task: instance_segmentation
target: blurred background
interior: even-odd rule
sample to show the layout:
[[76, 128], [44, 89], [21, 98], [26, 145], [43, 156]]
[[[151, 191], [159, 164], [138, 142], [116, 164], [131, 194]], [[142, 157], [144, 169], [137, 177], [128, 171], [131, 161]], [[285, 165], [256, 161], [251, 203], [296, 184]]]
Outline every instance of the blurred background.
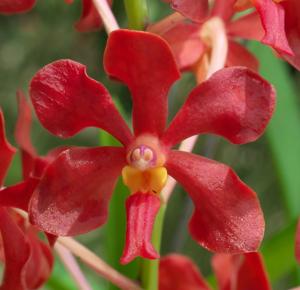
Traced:
[[[261, 74], [277, 87], [278, 99], [276, 113], [265, 135], [258, 142], [240, 146], [234, 145], [215, 137], [200, 136], [195, 152], [230, 165], [246, 183], [258, 193], [266, 219], [266, 230], [265, 237], [261, 250], [264, 256], [268, 272], [274, 288], [280, 290], [300, 286], [300, 272], [294, 257], [294, 239], [297, 219], [300, 213], [300, 114], [299, 73], [276, 57], [271, 50], [257, 43], [245, 43], [256, 55], [261, 63]], [[32, 11], [23, 15], [9, 16], [0, 16], [0, 104], [4, 112], [8, 137], [10, 142], [15, 145], [13, 132], [17, 116], [16, 90], [21, 88], [28, 97], [28, 85], [35, 72], [43, 66], [57, 59], [70, 58], [86, 65], [89, 75], [105, 84], [122, 111], [125, 118], [130, 122], [131, 99], [127, 88], [108, 79], [103, 70], [102, 57], [107, 37], [105, 32], [79, 33], [72, 27], [81, 14], [81, 1], [77, 0], [70, 6], [59, 0], [44, 1], [40, 0]], [[177, 252], [189, 255], [199, 266], [211, 283], [215, 285], [210, 264], [211, 254], [197, 245], [191, 238], [186, 228], [193, 209], [192, 203], [182, 188], [177, 187], [168, 206], [163, 235], [162, 254]], [[133, 277], [136, 276], [138, 260], [126, 267], [119, 265], [118, 260], [121, 254], [124, 240], [124, 201], [128, 193], [126, 188], [119, 182], [111, 206], [108, 224], [104, 227], [78, 238], [84, 244], [115, 267]], [[45, 154], [49, 149], [62, 144], [90, 146], [104, 145], [113, 141], [106, 135], [95, 129], [88, 129], [73, 138], [62, 140], [51, 135], [41, 127], [34, 116], [32, 135], [33, 143], [41, 155]], [[170, 118], [174, 115], [195, 83], [192, 75], [186, 73], [174, 86], [170, 94]], [[65, 289], [77, 289], [57, 258], [52, 276], [44, 289], [64, 290]], [[158, 0], [149, 2], [149, 22], [153, 22], [172, 12], [167, 4]], [[116, 289], [83, 265], [84, 272], [95, 289]], [[16, 155], [5, 185], [14, 184], [21, 179], [20, 160]], [[114, 1], [113, 10], [122, 28], [127, 27], [125, 10], [122, 1]]]

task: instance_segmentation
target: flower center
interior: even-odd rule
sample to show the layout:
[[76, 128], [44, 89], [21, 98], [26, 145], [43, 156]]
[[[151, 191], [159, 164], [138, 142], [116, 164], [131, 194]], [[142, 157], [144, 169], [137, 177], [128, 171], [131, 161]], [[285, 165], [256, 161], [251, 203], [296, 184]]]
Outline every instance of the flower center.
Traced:
[[127, 158], [128, 165], [123, 168], [122, 175], [124, 184], [127, 185], [132, 193], [139, 192], [145, 192], [160, 193], [166, 182], [168, 174], [166, 168], [163, 166], [165, 162], [165, 153], [158, 139], [151, 135], [143, 135], [138, 137], [128, 149]]

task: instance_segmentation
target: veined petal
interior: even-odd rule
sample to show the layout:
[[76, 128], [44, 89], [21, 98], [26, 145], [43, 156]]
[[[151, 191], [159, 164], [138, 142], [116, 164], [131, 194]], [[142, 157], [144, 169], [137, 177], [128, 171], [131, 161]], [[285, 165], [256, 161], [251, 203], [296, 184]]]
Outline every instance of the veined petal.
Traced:
[[227, 55], [226, 66], [243, 66], [258, 72], [259, 66], [259, 62], [255, 56], [244, 46], [234, 41], [230, 40], [229, 39], [228, 45], [229, 43], [228, 53]]
[[32, 9], [36, 2], [36, 0], [0, 0], [0, 14], [8, 14], [6, 15], [12, 14], [23, 13], [28, 11]]
[[154, 248], [151, 242], [153, 226], [160, 207], [160, 198], [157, 194], [137, 192], [129, 196], [126, 201], [126, 216], [127, 220], [126, 231], [126, 240], [124, 250], [120, 261], [122, 264], [126, 264], [130, 262], [138, 256], [149, 259], [155, 259], [159, 258], [159, 255]]
[[210, 290], [210, 288], [195, 264], [189, 258], [182, 255], [176, 254], [171, 254], [164, 257], [160, 260], [159, 269], [159, 290], [181, 290], [185, 289], [192, 290]]
[[168, 45], [163, 39], [156, 35], [147, 32], [124, 30], [116, 30], [110, 34], [104, 56], [104, 66], [107, 73], [112, 77], [126, 84], [129, 88], [131, 92], [133, 100], [133, 127], [136, 135], [143, 133], [150, 133], [160, 136], [165, 127], [167, 116], [167, 96], [171, 85], [180, 77], [175, 60]]
[[284, 53], [289, 55], [293, 55], [293, 52], [290, 47], [287, 38], [285, 30], [285, 11], [283, 7], [280, 3], [276, 3], [272, 0], [252, 0], [261, 18], [262, 24], [265, 30], [265, 34], [262, 40], [263, 43], [271, 46], [280, 53]]
[[47, 168], [38, 187], [32, 196], [29, 211], [31, 222], [36, 225], [42, 230], [57, 236], [76, 235], [88, 232], [105, 223], [107, 216], [107, 209], [109, 201], [117, 179], [121, 172], [122, 167], [126, 164], [125, 149], [118, 147], [98, 147], [96, 148], [72, 148], [61, 153]]
[[25, 277], [26, 273], [26, 265], [30, 257], [31, 253], [31, 249], [29, 244], [23, 232], [12, 219], [4, 208], [0, 207], [0, 228], [3, 244], [5, 256], [5, 266], [3, 280], [0, 290], [28, 290], [26, 283]]
[[179, 182], [190, 195], [195, 205], [195, 211], [190, 221], [189, 228], [193, 238], [202, 246], [212, 251], [218, 252], [239, 253], [255, 251], [259, 246], [264, 234], [264, 218], [256, 194], [240, 180], [236, 174], [226, 165], [193, 154], [177, 151], [170, 151], [166, 166], [169, 174]]
[[44, 127], [54, 134], [64, 138], [72, 136], [84, 128], [93, 126], [98, 127], [110, 133], [126, 146], [130, 141], [132, 136], [128, 127], [116, 108], [108, 92], [104, 86], [87, 75], [85, 66], [77, 62], [70, 60], [60, 60], [47, 65], [36, 73], [31, 82], [30, 89], [31, 99], [38, 117]]
[[217, 254], [213, 257], [212, 261], [212, 265], [217, 277], [219, 288], [221, 290], [239, 289], [246, 290], [270, 290], [271, 288], [264, 265], [262, 257], [259, 253], [254, 252], [252, 253], [248, 253], [241, 255]]
[[[79, 32], [87, 32], [97, 30], [101, 28], [103, 24], [100, 16], [97, 10], [94, 5], [92, 0], [82, 0], [82, 13], [79, 20], [76, 22], [75, 27]], [[107, 0], [110, 6], [111, 4], [112, 6], [112, 0]]]
[[208, 15], [209, 7], [208, 0], [196, 0], [198, 1], [192, 0], [169, 0], [165, 2], [169, 2], [171, 4], [171, 8], [177, 11], [186, 17], [196, 22], [201, 22], [205, 20], [205, 19]]
[[162, 35], [161, 36], [167, 41], [171, 48], [174, 54], [177, 63], [180, 70], [185, 70], [191, 68], [202, 56], [205, 51], [205, 46], [200, 37], [199, 32], [199, 25], [185, 22], [180, 22]]
[[0, 106], [0, 187], [2, 185], [8, 169], [14, 155], [16, 151], [16, 149], [7, 141], [5, 131], [5, 124], [4, 117]]
[[162, 138], [166, 145], [175, 145], [180, 141], [190, 136], [198, 134], [209, 133], [216, 134], [224, 137], [234, 144], [242, 144], [254, 141], [262, 134], [268, 123], [272, 115], [275, 104], [275, 93], [273, 88], [268, 82], [252, 71], [244, 67], [230, 67], [218, 71], [208, 80], [197, 86], [190, 94], [184, 105], [177, 114]]

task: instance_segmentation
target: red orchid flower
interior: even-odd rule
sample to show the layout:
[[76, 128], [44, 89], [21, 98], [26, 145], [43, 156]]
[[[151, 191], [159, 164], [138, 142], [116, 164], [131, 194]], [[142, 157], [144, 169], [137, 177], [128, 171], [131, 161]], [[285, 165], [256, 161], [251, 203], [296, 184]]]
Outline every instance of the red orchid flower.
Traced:
[[[82, 0], [82, 13], [79, 20], [75, 23], [75, 27], [77, 31], [82, 32], [87, 32], [97, 30], [102, 28], [102, 22], [101, 18], [94, 5], [92, 0]], [[36, 0], [0, 0], [0, 14], [11, 15], [11, 14], [24, 13], [29, 11], [36, 5]], [[73, 3], [73, 0], [65, 0], [66, 3], [71, 4]], [[112, 0], [106, 0], [111, 6], [112, 4]]]
[[[2, 206], [0, 210], [1, 256], [1, 260], [4, 260], [5, 266], [2, 285], [0, 287], [3, 290], [27, 290], [39, 288], [48, 278], [51, 272], [53, 264], [53, 257], [50, 248], [46, 244], [39, 240], [37, 231], [31, 226], [19, 215], [12, 211], [9, 211]], [[4, 128], [4, 118], [0, 109], [0, 143], [1, 179], [1, 185], [15, 151], [15, 150], [6, 140]], [[7, 195], [6, 189], [0, 189], [0, 196]]]
[[128, 197], [126, 204], [127, 214], [127, 235], [125, 248], [121, 262], [126, 263], [139, 255], [146, 258], [158, 258], [150, 240], [153, 223], [161, 201], [159, 194], [165, 185], [168, 174], [175, 178], [191, 196], [195, 205], [195, 211], [190, 223], [190, 231], [193, 237], [199, 244], [212, 251], [236, 253], [254, 251], [259, 246], [264, 230], [264, 219], [255, 193], [241, 181], [228, 166], [196, 155], [171, 149], [175, 145], [182, 140], [195, 134], [210, 133], [220, 135], [236, 144], [242, 144], [256, 140], [263, 132], [273, 112], [275, 100], [273, 87], [255, 73], [243, 67], [236, 67], [224, 69], [216, 73], [207, 81], [193, 89], [185, 103], [167, 129], [165, 129], [167, 117], [167, 97], [170, 87], [180, 76], [173, 56], [167, 43], [156, 35], [144, 32], [124, 30], [117, 30], [110, 34], [104, 57], [104, 67], [109, 76], [126, 84], [129, 88], [133, 101], [133, 135], [114, 105], [111, 97], [104, 86], [87, 75], [85, 66], [72, 60], [60, 60], [47, 65], [34, 76], [30, 85], [31, 99], [38, 117], [45, 128], [56, 135], [65, 138], [72, 136], [84, 128], [92, 126], [106, 130], [122, 143], [121, 147], [72, 148], [61, 153], [55, 161], [48, 166], [36, 191], [31, 200], [29, 213], [31, 222], [44, 231], [57, 235], [78, 235], [94, 229], [104, 224], [107, 218], [107, 207], [118, 176], [122, 173], [124, 182], [129, 188], [132, 194]]
[[[259, 253], [254, 252], [240, 255], [216, 254], [212, 259], [212, 266], [217, 278], [218, 286], [218, 290], [270, 290], [271, 288], [264, 265], [262, 257]], [[211, 288], [205, 280], [195, 264], [187, 257], [177, 254], [171, 254], [161, 259], [159, 267], [159, 290], [179, 290], [183, 289], [196, 290], [211, 290]]]
[[[193, 20], [193, 23], [188, 23], [183, 20], [175, 25], [161, 28], [157, 31], [157, 27], [153, 26], [149, 28], [149, 31], [157, 32], [165, 38], [170, 44], [175, 55], [180, 68], [183, 70], [199, 70], [205, 60], [204, 56], [209, 53], [211, 44], [205, 38], [205, 33], [200, 34], [206, 23], [211, 19], [216, 16], [223, 20], [226, 27], [229, 48], [227, 58], [227, 66], [241, 65], [246, 66], [254, 70], [258, 70], [258, 61], [249, 51], [236, 40], [238, 38], [257, 40], [272, 47], [284, 58], [297, 68], [299, 67], [297, 55], [300, 51], [297, 46], [300, 38], [300, 32], [297, 31], [299, 18], [297, 14], [300, 9], [299, 1], [295, 0], [276, 1], [274, 0], [230, 0], [226, 1], [220, 0], [215, 0], [214, 5], [210, 11], [208, 9], [207, 0], [171, 0], [170, 3], [173, 8], [189, 19]], [[247, 14], [235, 20], [231, 20], [236, 11], [250, 7], [255, 6], [256, 10]], [[195, 15], [195, 11], [199, 12]]]

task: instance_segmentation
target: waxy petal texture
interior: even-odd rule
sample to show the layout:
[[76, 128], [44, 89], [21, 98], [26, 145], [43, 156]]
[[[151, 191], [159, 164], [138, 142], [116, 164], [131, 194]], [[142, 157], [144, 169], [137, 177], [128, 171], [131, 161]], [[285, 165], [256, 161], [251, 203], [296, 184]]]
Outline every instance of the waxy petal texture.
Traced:
[[272, 0], [252, 0], [257, 10], [260, 15], [265, 32], [265, 35], [262, 40], [263, 43], [271, 46], [278, 51], [286, 54], [293, 55], [293, 52], [290, 47], [286, 36], [285, 27], [285, 12], [283, 7], [280, 3], [276, 3]]
[[216, 274], [220, 290], [229, 290], [233, 289], [242, 290], [270, 290], [271, 288], [265, 269], [262, 258], [260, 254], [255, 252], [253, 253], [247, 253], [242, 255], [238, 255], [218, 254], [213, 257], [212, 264], [214, 271]]
[[226, 165], [199, 156], [184, 152], [176, 151], [170, 151], [166, 167], [169, 174], [179, 182], [190, 195], [195, 205], [195, 210], [189, 226], [192, 236], [199, 244], [208, 249], [216, 252], [239, 253], [255, 251], [259, 246], [264, 234], [264, 218], [256, 194], [240, 180], [236, 174]]
[[5, 177], [10, 164], [14, 155], [16, 151], [16, 149], [7, 141], [5, 133], [5, 126], [4, 117], [1, 108], [0, 109], [0, 188], [2, 185]]
[[190, 69], [201, 57], [205, 50], [205, 46], [200, 37], [199, 36], [199, 25], [194, 25], [196, 24], [182, 22], [178, 24], [171, 29], [167, 31], [161, 36], [167, 41], [171, 48], [174, 54], [177, 63], [180, 70]]
[[28, 11], [32, 9], [36, 2], [36, 0], [0, 0], [0, 14], [10, 14], [23, 13]]
[[154, 194], [150, 193], [144, 193], [138, 192], [129, 196], [126, 201], [126, 216], [127, 214], [126, 238], [125, 247], [120, 261], [122, 264], [126, 264], [130, 262], [138, 256], [149, 259], [155, 259], [159, 258], [159, 255], [154, 248], [151, 242], [152, 232], [154, 223], [160, 207], [160, 197]]
[[182, 255], [176, 254], [172, 254], [161, 258], [159, 266], [159, 290], [181, 290], [185, 289], [192, 290], [209, 290], [211, 289], [208, 285], [195, 264], [188, 258]]
[[31, 200], [29, 212], [31, 222], [39, 227], [43, 231], [56, 235], [70, 236], [85, 233], [105, 223], [107, 216], [107, 207], [117, 179], [122, 169], [126, 162], [125, 157], [125, 150], [120, 147], [101, 147], [97, 148], [72, 148], [61, 153], [55, 161], [48, 166], [38, 187], [34, 193]]
[[196, 22], [201, 22], [207, 17], [208, 13], [208, 6], [209, 8], [208, 0], [167, 0], [169, 1], [165, 1], [170, 3], [172, 8], [173, 9], [179, 12], [186, 17]]
[[[131, 92], [133, 100], [133, 127], [136, 135], [143, 133], [150, 133], [160, 136], [164, 130], [167, 118], [167, 98], [168, 92], [171, 86], [179, 77], [179, 72], [174, 58], [167, 43], [160, 37], [151, 33], [125, 30], [116, 30], [110, 34], [106, 48], [104, 58], [104, 66], [107, 74], [116, 79], [125, 83], [129, 88]], [[120, 49], [120, 43], [123, 45]]]
[[103, 85], [89, 77], [86, 72], [86, 66], [71, 60], [60, 60], [47, 65], [38, 72], [31, 81], [30, 90], [31, 99], [39, 119], [45, 128], [55, 135], [65, 138], [72, 136], [82, 129], [91, 126], [98, 127], [108, 132], [118, 139], [124, 145], [128, 144], [132, 137], [129, 129], [125, 122], [117, 110], [108, 92]]
[[[92, 0], [82, 0], [82, 13], [80, 18], [75, 25], [75, 28], [80, 32], [87, 32], [97, 30], [101, 28], [103, 24], [100, 16], [97, 10], [94, 5]], [[107, 2], [111, 5], [112, 5], [112, 0], [108, 0]]]
[[257, 74], [246, 68], [242, 67], [231, 67], [216, 72], [212, 77], [195, 88], [190, 94], [184, 105], [177, 114], [164, 135], [163, 140], [167, 145], [171, 146], [188, 137], [197, 134], [210, 133], [219, 135], [224, 137], [234, 144], [241, 144], [251, 142], [260, 137], [267, 125], [272, 115], [275, 104], [275, 93], [273, 87], [266, 81]]

